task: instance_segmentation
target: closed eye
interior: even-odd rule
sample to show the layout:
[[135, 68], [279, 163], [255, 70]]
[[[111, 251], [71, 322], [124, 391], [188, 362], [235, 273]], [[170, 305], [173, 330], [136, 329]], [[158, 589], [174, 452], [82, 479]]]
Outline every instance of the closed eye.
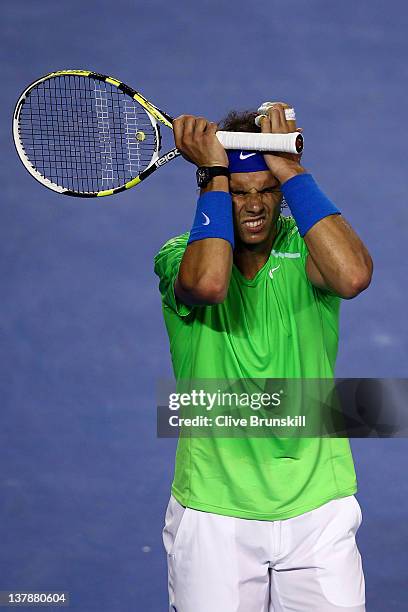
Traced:
[[[267, 188], [254, 193], [265, 194], [269, 194], [280, 193], [280, 190], [278, 186], [276, 186]], [[241, 190], [237, 190], [236, 192], [235, 190], [230, 192], [232, 196], [249, 196], [251, 192], [246, 192]]]
[[275, 193], [280, 191], [281, 190], [277, 187], [279, 186], [273, 186], [275, 187], [266, 188], [261, 191], [261, 193]]

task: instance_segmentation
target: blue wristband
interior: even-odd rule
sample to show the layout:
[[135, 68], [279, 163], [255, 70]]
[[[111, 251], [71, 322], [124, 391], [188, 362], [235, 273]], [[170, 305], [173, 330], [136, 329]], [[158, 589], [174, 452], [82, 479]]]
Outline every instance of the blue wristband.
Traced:
[[301, 236], [303, 237], [313, 225], [325, 217], [336, 214], [341, 214], [331, 200], [322, 192], [311, 174], [303, 173], [295, 176], [282, 184], [281, 190], [295, 220]]
[[234, 233], [231, 194], [221, 191], [210, 191], [205, 193], [199, 198], [194, 221], [187, 244], [207, 238], [221, 238], [229, 242], [234, 249]]

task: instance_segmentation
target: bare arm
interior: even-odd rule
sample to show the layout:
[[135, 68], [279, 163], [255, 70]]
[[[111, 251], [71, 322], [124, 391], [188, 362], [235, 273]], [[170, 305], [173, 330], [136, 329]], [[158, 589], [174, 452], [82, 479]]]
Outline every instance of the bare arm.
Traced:
[[[188, 245], [181, 261], [178, 277], [175, 283], [175, 294], [180, 301], [188, 305], [203, 305], [220, 303], [225, 299], [228, 289], [233, 261], [232, 250], [230, 243], [220, 238], [207, 238], [202, 240], [198, 240]], [[223, 166], [228, 167], [228, 159], [225, 151], [215, 135], [217, 124], [208, 122], [205, 118], [189, 116], [181, 116], [173, 122], [176, 145], [186, 159], [198, 166]], [[202, 192], [213, 191], [223, 191], [229, 193], [228, 177], [219, 176], [214, 178]]]
[[[372, 260], [366, 247], [342, 215], [330, 215], [320, 220], [308, 230], [304, 237], [309, 253], [306, 264], [306, 272], [311, 283], [321, 289], [329, 290], [343, 298], [349, 299], [354, 297], [370, 285], [373, 267]], [[300, 165], [300, 156], [288, 154], [276, 155], [267, 154], [265, 159], [271, 171], [282, 184], [298, 174], [307, 172], [305, 168]], [[288, 133], [296, 130], [295, 122], [287, 121], [283, 109], [289, 105], [277, 103], [268, 110], [268, 117], [262, 120], [262, 131], [268, 133]]]
[[309, 251], [309, 255], [306, 264], [306, 272], [312, 284], [319, 288], [329, 290], [343, 298], [350, 299], [356, 296], [370, 285], [373, 267], [372, 260], [365, 246], [349, 224], [342, 215], [331, 215], [316, 223], [306, 234], [304, 238]]

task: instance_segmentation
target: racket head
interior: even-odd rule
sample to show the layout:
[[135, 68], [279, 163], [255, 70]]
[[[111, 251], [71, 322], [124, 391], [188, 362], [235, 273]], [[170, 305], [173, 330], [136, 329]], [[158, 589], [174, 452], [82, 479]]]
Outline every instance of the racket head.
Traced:
[[43, 185], [61, 194], [82, 197], [94, 197], [111, 195], [130, 188], [139, 183], [155, 169], [161, 146], [161, 137], [158, 122], [172, 128], [172, 119], [147, 100], [143, 95], [118, 80], [108, 76], [85, 70], [64, 70], [47, 74], [29, 85], [20, 96], [16, 104], [13, 116], [13, 136], [17, 152], [24, 166], [31, 175]]

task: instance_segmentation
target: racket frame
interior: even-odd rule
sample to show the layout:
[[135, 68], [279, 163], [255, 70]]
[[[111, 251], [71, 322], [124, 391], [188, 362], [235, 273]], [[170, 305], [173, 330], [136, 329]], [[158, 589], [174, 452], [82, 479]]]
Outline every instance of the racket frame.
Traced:
[[[171, 129], [173, 118], [150, 102], [139, 92], [115, 78], [92, 71], [82, 70], [63, 70], [49, 73], [31, 83], [20, 96], [16, 103], [13, 115], [13, 138], [17, 153], [24, 166], [31, 176], [48, 188], [63, 195], [78, 197], [101, 197], [115, 194], [129, 189], [138, 184], [160, 167], [181, 154], [177, 148], [173, 148], [163, 155], [159, 156], [161, 148], [161, 136], [159, 122]], [[19, 118], [25, 101], [35, 87], [49, 79], [56, 78], [61, 76], [78, 76], [86, 78], [90, 78], [111, 84], [138, 102], [146, 112], [154, 130], [157, 144], [149, 165], [139, 174], [121, 186], [115, 188], [93, 192], [78, 192], [63, 187], [55, 183], [40, 173], [30, 161], [25, 151], [20, 134]]]

